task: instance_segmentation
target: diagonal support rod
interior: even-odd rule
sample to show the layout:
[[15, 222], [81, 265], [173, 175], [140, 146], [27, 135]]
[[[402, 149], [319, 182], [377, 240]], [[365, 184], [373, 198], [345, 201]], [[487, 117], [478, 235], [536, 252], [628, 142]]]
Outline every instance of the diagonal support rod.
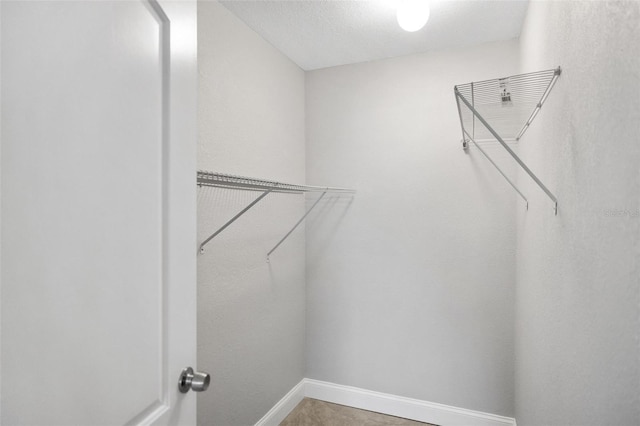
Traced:
[[322, 199], [326, 195], [327, 191], [324, 191], [311, 207], [284, 237], [268, 252], [267, 257], [267, 261], [269, 261], [269, 256], [281, 245], [298, 226], [302, 223], [307, 216], [316, 206]]
[[456, 88], [455, 91], [456, 96], [463, 102], [485, 127], [496, 139], [523, 169], [547, 195], [554, 203], [554, 212], [557, 216], [557, 199], [550, 191], [537, 177], [515, 153], [498, 134], [476, 110], [469, 102]]
[[490, 162], [513, 188], [520, 196], [526, 203], [526, 207], [528, 210], [528, 200], [516, 186], [505, 174], [499, 167], [490, 157], [479, 145], [469, 134], [469, 133], [464, 130], [463, 131], [467, 136], [471, 142], [473, 142], [478, 149]]
[[204, 246], [215, 237], [219, 234], [241, 216], [261, 200], [272, 191], [276, 188], [273, 187], [266, 190], [257, 198], [248, 205], [227, 222], [215, 232], [200, 244], [200, 253], [204, 253]]

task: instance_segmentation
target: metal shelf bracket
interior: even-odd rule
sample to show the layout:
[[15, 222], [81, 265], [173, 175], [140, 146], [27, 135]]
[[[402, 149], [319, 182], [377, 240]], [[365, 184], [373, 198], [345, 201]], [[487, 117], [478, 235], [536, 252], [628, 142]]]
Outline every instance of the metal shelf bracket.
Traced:
[[273, 188], [266, 190], [258, 197], [223, 225], [216, 231], [201, 243], [199, 249], [201, 254], [204, 253], [204, 246], [240, 217], [271, 192], [272, 192]]
[[270, 262], [270, 256], [289, 236], [304, 220], [311, 211], [313, 210], [326, 194], [328, 192], [324, 191], [320, 196], [314, 203], [305, 213], [291, 229], [271, 250], [267, 253], [267, 262]]

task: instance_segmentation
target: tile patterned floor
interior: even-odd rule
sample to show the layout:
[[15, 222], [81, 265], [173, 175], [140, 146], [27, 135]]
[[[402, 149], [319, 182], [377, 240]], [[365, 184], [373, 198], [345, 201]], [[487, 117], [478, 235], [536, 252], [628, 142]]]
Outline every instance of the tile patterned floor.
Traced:
[[429, 426], [429, 424], [406, 419], [353, 408], [308, 398], [304, 398], [298, 405], [283, 421], [279, 426]]

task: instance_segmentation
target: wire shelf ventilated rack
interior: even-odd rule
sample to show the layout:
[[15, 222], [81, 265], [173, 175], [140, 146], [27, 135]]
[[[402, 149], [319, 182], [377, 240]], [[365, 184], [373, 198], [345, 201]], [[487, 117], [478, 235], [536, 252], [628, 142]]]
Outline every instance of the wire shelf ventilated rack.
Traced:
[[557, 199], [506, 143], [520, 140], [539, 112], [561, 73], [560, 67], [553, 69], [517, 75], [508, 77], [456, 85], [454, 89], [462, 131], [463, 149], [468, 149], [470, 141], [474, 144], [524, 200], [528, 209], [528, 200], [516, 186], [481, 147], [478, 142], [491, 141], [498, 141], [504, 148], [545, 193], [552, 200], [555, 214], [557, 214]]
[[267, 253], [267, 261], [269, 261], [269, 257], [289, 236], [304, 220], [307, 216], [318, 204], [327, 193], [350, 195], [354, 195], [356, 191], [352, 189], [333, 187], [325, 187], [293, 184], [261, 179], [206, 171], [197, 171], [197, 185], [200, 186], [255, 191], [260, 192], [260, 195], [212, 234], [201, 243], [199, 247], [200, 253], [204, 253], [204, 246], [208, 243], [270, 193], [281, 193], [294, 194], [317, 193], [321, 194], [314, 203], [283, 238]]

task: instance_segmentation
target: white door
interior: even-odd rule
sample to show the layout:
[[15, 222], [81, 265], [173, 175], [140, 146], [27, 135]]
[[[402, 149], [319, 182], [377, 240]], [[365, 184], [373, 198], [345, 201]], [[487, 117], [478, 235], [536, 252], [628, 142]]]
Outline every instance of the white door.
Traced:
[[0, 2], [1, 90], [0, 152], [1, 238], [0, 276], [1, 320], [1, 423], [46, 425], [195, 424], [195, 393], [178, 393], [177, 380], [183, 367], [196, 367], [195, 253], [196, 30], [196, 6], [194, 2], [154, 0], [86, 1], [4, 1]]

